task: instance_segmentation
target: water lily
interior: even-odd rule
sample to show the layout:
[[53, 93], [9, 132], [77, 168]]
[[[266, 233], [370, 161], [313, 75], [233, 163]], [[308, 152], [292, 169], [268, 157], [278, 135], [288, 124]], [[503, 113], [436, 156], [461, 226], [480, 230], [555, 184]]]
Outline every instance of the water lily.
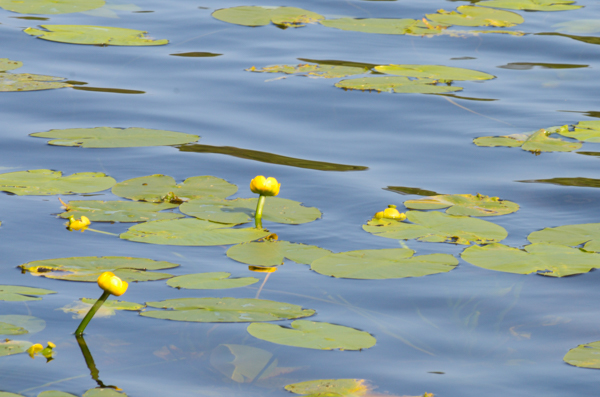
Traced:
[[252, 192], [260, 195], [259, 198], [255, 214], [255, 227], [262, 230], [262, 214], [265, 201], [267, 196], [274, 196], [278, 195], [280, 188], [280, 184], [275, 178], [271, 177], [266, 178], [260, 174], [253, 179], [250, 184], [250, 188]]
[[27, 351], [31, 358], [35, 358], [35, 355], [39, 353], [40, 354], [46, 358], [47, 362], [51, 361], [53, 359], [53, 355], [54, 351], [53, 350], [56, 346], [53, 342], [48, 342], [46, 347], [45, 348], [40, 344], [35, 344], [30, 347]]
[[388, 209], [387, 207], [384, 211], [378, 212], [373, 216], [377, 219], [394, 219], [400, 221], [402, 221], [406, 219], [406, 215], [403, 213], [401, 213], [397, 210], [395, 205], [388, 205]]
[[91, 223], [91, 221], [85, 216], [81, 216], [81, 217], [78, 221], [74, 216], [70, 216], [69, 221], [67, 227], [70, 231], [75, 230], [81, 230], [83, 233]]

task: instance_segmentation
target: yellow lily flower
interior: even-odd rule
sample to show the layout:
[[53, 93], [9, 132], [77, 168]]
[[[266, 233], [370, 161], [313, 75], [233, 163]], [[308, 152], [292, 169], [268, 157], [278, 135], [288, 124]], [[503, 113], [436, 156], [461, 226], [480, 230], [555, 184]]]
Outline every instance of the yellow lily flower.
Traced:
[[91, 221], [85, 216], [81, 216], [81, 217], [78, 221], [74, 216], [70, 216], [69, 218], [69, 222], [66, 228], [70, 230], [70, 231], [75, 230], [80, 230], [83, 232], [91, 223]]
[[388, 205], [388, 209], [387, 207], [384, 211], [378, 212], [373, 216], [377, 219], [394, 219], [400, 221], [402, 221], [406, 219], [406, 215], [403, 213], [401, 213], [397, 210], [395, 205]]
[[270, 177], [266, 178], [260, 175], [251, 180], [250, 186], [251, 192], [264, 196], [277, 196], [280, 189], [280, 185], [274, 177]]
[[98, 278], [97, 282], [100, 288], [109, 293], [116, 296], [120, 296], [125, 293], [128, 287], [128, 283], [122, 280], [112, 272], [103, 272]]

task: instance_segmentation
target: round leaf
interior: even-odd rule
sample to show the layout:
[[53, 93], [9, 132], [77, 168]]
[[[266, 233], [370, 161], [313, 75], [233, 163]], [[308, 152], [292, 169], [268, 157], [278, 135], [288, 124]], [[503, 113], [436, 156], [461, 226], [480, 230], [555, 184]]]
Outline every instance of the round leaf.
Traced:
[[404, 202], [406, 208], [422, 210], [447, 208], [446, 213], [452, 215], [479, 216], [495, 216], [509, 214], [515, 212], [519, 209], [519, 205], [513, 202], [506, 200], [501, 200], [496, 197], [485, 196], [478, 194], [476, 195], [465, 194], [461, 195], [440, 195], [428, 197], [416, 200], [408, 200]]
[[87, 0], [83, 1], [79, 0], [6, 0], [0, 0], [0, 7], [7, 10], [23, 14], [44, 15], [50, 15], [70, 13], [83, 12], [99, 8], [105, 5], [105, 0]]
[[561, 11], [578, 9], [584, 7], [573, 5], [576, 2], [572, 0], [490, 0], [476, 3], [478, 6], [499, 8], [520, 10], [537, 11]]
[[337, 19], [330, 19], [319, 21], [323, 26], [349, 31], [380, 34], [415, 35], [421, 36], [426, 35], [436, 35], [441, 33], [442, 29], [432, 29], [426, 25], [421, 20], [409, 19], [392, 19], [370, 18], [363, 19], [347, 18], [341, 18]]
[[31, 74], [18, 74], [2, 73], [0, 76], [0, 92], [29, 91], [44, 90], [71, 87], [71, 85], [63, 82], [65, 79], [61, 77], [57, 77]]
[[523, 17], [518, 14], [513, 12], [497, 10], [473, 6], [459, 6], [456, 11], [449, 12], [444, 10], [438, 10], [438, 14], [426, 14], [426, 17], [437, 24], [465, 26], [483, 26], [506, 27], [511, 27], [524, 22]]
[[[36, 317], [25, 315], [0, 315], [0, 334], [3, 335], [30, 334], [36, 333], [42, 331], [46, 326], [46, 322], [42, 319]], [[16, 332], [5, 332], [7, 331], [18, 331]], [[6, 325], [10, 326], [12, 327], [6, 327]]]
[[258, 279], [253, 277], [235, 278], [228, 278], [232, 274], [225, 272], [211, 272], [207, 273], [201, 273], [178, 276], [168, 280], [167, 284], [172, 287], [176, 288], [193, 289], [225, 289], [243, 287], [253, 284], [259, 281]]
[[365, 384], [365, 380], [361, 379], [329, 379], [325, 380], [318, 380], [308, 381], [286, 385], [285, 388], [286, 390], [296, 394], [307, 395], [325, 395], [348, 396], [360, 396], [369, 391], [369, 387]]
[[[20, 341], [10, 340], [1, 342], [0, 343], [0, 356], [6, 356], [25, 352], [33, 343], [26, 341]], [[4, 397], [1, 393], [0, 397]], [[10, 396], [10, 394], [7, 395]]]
[[345, 90], [355, 90], [384, 92], [407, 93], [435, 94], [442, 93], [460, 91], [463, 87], [456, 87], [445, 85], [435, 85], [437, 80], [426, 79], [420, 80], [411, 80], [406, 77], [385, 76], [387, 77], [368, 77], [342, 80], [334, 85]]
[[5, 301], [27, 301], [40, 300], [42, 299], [36, 295], [42, 295], [53, 294], [57, 292], [46, 289], [30, 287], [7, 285], [0, 285], [0, 300]]
[[73, 174], [69, 176], [63, 177], [62, 172], [43, 169], [23, 171], [0, 174], [0, 190], [9, 192], [19, 195], [52, 195], [59, 194], [92, 193], [108, 189], [113, 186], [116, 182], [112, 177], [109, 177], [102, 173], [87, 172]]
[[167, 212], [162, 213], [157, 211], [169, 209], [178, 208], [178, 204], [122, 201], [70, 201], [68, 204], [68, 210], [59, 215], [61, 218], [68, 219], [71, 215], [78, 219], [82, 216], [88, 217], [91, 221], [100, 222], [137, 222], [183, 218], [182, 214]]
[[369, 348], [375, 345], [376, 339], [369, 333], [348, 327], [321, 322], [316, 322], [305, 320], [298, 320], [291, 323], [292, 329], [273, 324], [266, 324], [254, 323], [249, 325], [247, 329], [250, 334], [259, 339], [283, 345], [315, 349], [326, 350], [338, 349], [343, 350], [360, 350]]
[[285, 258], [301, 264], [310, 264], [315, 260], [331, 253], [331, 251], [315, 246], [288, 242], [286, 241], [268, 241], [245, 243], [233, 246], [227, 252], [227, 256], [234, 260], [254, 266], [269, 267], [277, 266], [283, 264]]
[[400, 76], [418, 78], [441, 80], [486, 80], [495, 78], [495, 76], [486, 73], [468, 69], [453, 67], [433, 65], [413, 65], [406, 64], [398, 65], [393, 64], [389, 65], [381, 65], [374, 68], [377, 72]]
[[168, 44], [168, 40], [153, 40], [144, 36], [148, 32], [131, 29], [101, 26], [73, 25], [40, 25], [44, 30], [28, 28], [23, 31], [30, 35], [46, 40], [50, 41], [74, 44], [128, 46], [151, 46], [164, 45]]
[[584, 368], [600, 369], [600, 341], [598, 341], [580, 345], [577, 347], [568, 351], [563, 360], [567, 363], [574, 366]]
[[586, 243], [583, 247], [586, 251], [600, 252], [600, 223], [567, 225], [551, 228], [547, 228], [533, 232], [526, 238], [532, 243], [544, 243], [571, 246], [576, 246]]
[[307, 23], [312, 23], [324, 19], [322, 15], [296, 7], [275, 7], [253, 6], [242, 6], [216, 10], [212, 15], [216, 19], [226, 22], [246, 26], [265, 26], [272, 22], [277, 25], [282, 25], [286, 27], [300, 27]]

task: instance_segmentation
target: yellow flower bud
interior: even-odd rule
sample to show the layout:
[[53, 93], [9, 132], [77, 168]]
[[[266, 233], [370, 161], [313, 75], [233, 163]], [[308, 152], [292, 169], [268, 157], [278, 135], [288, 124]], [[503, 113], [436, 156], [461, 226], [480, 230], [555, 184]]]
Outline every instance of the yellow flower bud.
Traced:
[[388, 209], [387, 207], [384, 211], [378, 212], [373, 216], [377, 219], [394, 219], [400, 221], [402, 221], [406, 219], [406, 215], [403, 213], [401, 213], [397, 210], [395, 205], [388, 205]]
[[35, 354], [36, 354], [43, 350], [45, 348], [40, 344], [35, 344], [33, 345], [27, 349], [27, 353], [29, 354], [31, 358], [34, 358]]
[[254, 272], [258, 272], [271, 273], [276, 271], [277, 269], [277, 267], [269, 267], [253, 266], [249, 266], [249, 270]]
[[109, 293], [116, 296], [120, 296], [125, 293], [128, 287], [128, 283], [122, 280], [111, 272], [104, 272], [99, 276], [97, 281], [100, 288]]
[[280, 189], [280, 185], [275, 178], [271, 177], [266, 178], [260, 174], [252, 180], [250, 184], [250, 188], [253, 193], [259, 194], [265, 196], [277, 196]]
[[78, 221], [74, 216], [70, 216], [72, 217], [69, 217], [69, 222], [67, 228], [70, 230], [80, 230], [83, 232], [91, 223], [91, 221], [85, 216], [81, 216], [81, 217]]

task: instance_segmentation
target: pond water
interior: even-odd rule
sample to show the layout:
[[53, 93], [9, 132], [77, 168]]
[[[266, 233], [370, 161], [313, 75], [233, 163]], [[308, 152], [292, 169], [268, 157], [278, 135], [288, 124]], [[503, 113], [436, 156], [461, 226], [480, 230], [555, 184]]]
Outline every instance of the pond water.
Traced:
[[[379, 394], [417, 396], [429, 391], [437, 396], [569, 396], [594, 395], [600, 372], [568, 365], [561, 359], [571, 348], [600, 339], [600, 317], [596, 315], [600, 271], [560, 278], [504, 273], [476, 267], [459, 258], [465, 245], [386, 239], [364, 232], [361, 226], [389, 204], [399, 205], [422, 196], [401, 194], [387, 187], [413, 187], [445, 194], [486, 194], [519, 203], [519, 212], [488, 219], [509, 231], [503, 244], [523, 248], [528, 234], [545, 227], [600, 222], [598, 187], [519, 182], [555, 178], [597, 178], [600, 160], [587, 152], [600, 152], [598, 143], [584, 143], [579, 151], [535, 154], [516, 148], [477, 147], [473, 138], [519, 133], [600, 118], [596, 81], [600, 49], [586, 32], [587, 42], [555, 34], [559, 22], [600, 19], [600, 4], [590, 0], [577, 0], [582, 9], [556, 12], [517, 11], [526, 21], [513, 28], [527, 35], [490, 34], [428, 37], [351, 32], [313, 24], [300, 28], [246, 27], [217, 20], [210, 15], [217, 9], [245, 5], [302, 7], [330, 18], [413, 18], [471, 3], [464, 1], [295, 1], [172, 0], [168, 2], [146, 0], [113, 12], [118, 18], [82, 13], [43, 15], [45, 21], [18, 18], [25, 15], [0, 9], [2, 57], [24, 62], [18, 72], [58, 76], [104, 90], [63, 89], [25, 92], [2, 92], [2, 137], [0, 169], [5, 172], [39, 169], [61, 170], [65, 175], [80, 172], [102, 172], [120, 181], [153, 174], [171, 175], [179, 182], [196, 175], [214, 175], [240, 187], [234, 197], [254, 197], [247, 185], [255, 175], [275, 176], [281, 184], [281, 196], [321, 209], [322, 218], [309, 224], [289, 225], [265, 222], [265, 226], [282, 240], [315, 245], [334, 251], [410, 247], [419, 255], [447, 252], [461, 261], [452, 272], [422, 277], [381, 280], [361, 280], [326, 277], [290, 260], [269, 276], [259, 298], [285, 302], [316, 310], [311, 319], [369, 331], [378, 341], [374, 347], [360, 351], [316, 350], [278, 345], [249, 336], [246, 323], [195, 323], [158, 320], [119, 310], [115, 316], [94, 318], [84, 336], [103, 384], [117, 386], [130, 396], [286, 396], [284, 385], [316, 379], [365, 378]], [[168, 261], [181, 265], [166, 272], [176, 275], [224, 270], [236, 277], [265, 277], [226, 257], [227, 246], [197, 247], [134, 243], [108, 234], [66, 231], [57, 196], [1, 195], [2, 284], [47, 288], [59, 292], [31, 302], [0, 302], [0, 314], [33, 315], [46, 321], [44, 331], [11, 338], [45, 344], [48, 340], [56, 344], [54, 361], [17, 354], [0, 358], [0, 390], [32, 397], [51, 389], [80, 395], [97, 386], [73, 333], [80, 321], [59, 309], [83, 297], [96, 298], [101, 292], [94, 284], [54, 280], [21, 272], [18, 265], [35, 260], [83, 256], [129, 256]], [[345, 91], [333, 85], [340, 80], [245, 72], [249, 67], [301, 63], [298, 58], [377, 64], [432, 64], [472, 69], [495, 75], [495, 80], [458, 82], [465, 89], [452, 96]], [[100, 149], [52, 146], [28, 134], [50, 130], [102, 126], [160, 129], [201, 135], [199, 145]], [[152, 38], [170, 40], [166, 46], [134, 47], [74, 45], [40, 40], [21, 31], [39, 24], [72, 24], [123, 27], [147, 31]], [[227, 290], [177, 290], [160, 281], [132, 283], [123, 300], [140, 303], [186, 297], [255, 298], [259, 284]], [[266, 363], [250, 353], [235, 362], [241, 372], [251, 367], [258, 375], [243, 382], [232, 380], [234, 357], [224, 345], [241, 345], [268, 351]], [[63, 200], [119, 200], [108, 190], [93, 194], [62, 196]], [[131, 223], [93, 223], [93, 229], [116, 234], [126, 232]], [[208, 57], [173, 56], [191, 52], [222, 54]], [[276, 362], [277, 369], [264, 376], [264, 368]], [[356, 167], [326, 167], [316, 161]], [[108, 1], [107, 6], [127, 4]]]

